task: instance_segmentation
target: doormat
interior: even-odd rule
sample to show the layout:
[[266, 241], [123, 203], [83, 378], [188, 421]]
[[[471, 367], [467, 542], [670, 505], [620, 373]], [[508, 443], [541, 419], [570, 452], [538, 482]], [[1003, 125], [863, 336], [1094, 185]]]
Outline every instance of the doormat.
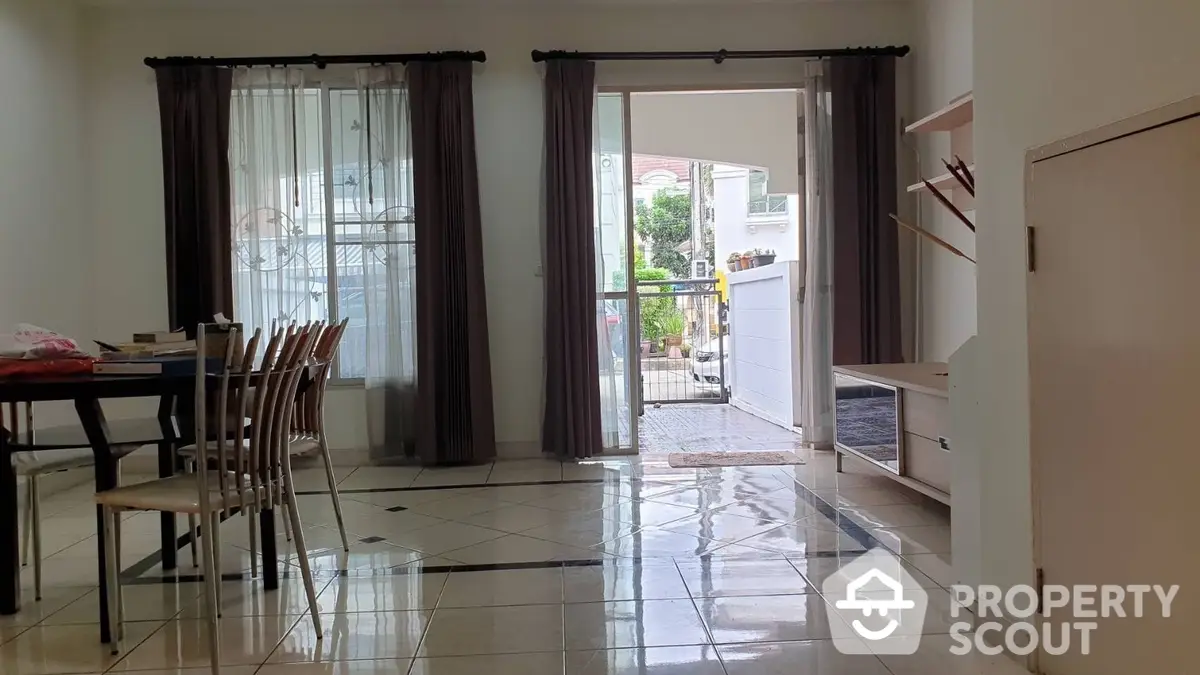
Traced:
[[793, 452], [774, 451], [734, 452], [725, 452], [669, 453], [668, 463], [671, 468], [730, 467], [739, 466], [782, 465], [802, 465], [806, 463]]

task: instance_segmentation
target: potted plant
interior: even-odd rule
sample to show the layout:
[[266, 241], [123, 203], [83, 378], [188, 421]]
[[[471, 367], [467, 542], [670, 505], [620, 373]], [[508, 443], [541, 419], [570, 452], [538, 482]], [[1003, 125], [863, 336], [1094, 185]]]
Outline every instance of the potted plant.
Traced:
[[664, 346], [667, 351], [672, 347], [678, 347], [682, 345], [685, 326], [684, 316], [677, 311], [670, 314], [664, 318], [662, 326], [664, 337]]
[[773, 263], [776, 257], [776, 253], [770, 249], [766, 250], [765, 252], [761, 249], [756, 248], [752, 253], [752, 267], [762, 267]]
[[729, 254], [727, 258], [727, 267], [730, 272], [738, 271], [741, 258], [741, 253], [736, 251]]
[[739, 261], [739, 270], [743, 270], [750, 269], [751, 265], [751, 259], [750, 252], [745, 252], [740, 254]]

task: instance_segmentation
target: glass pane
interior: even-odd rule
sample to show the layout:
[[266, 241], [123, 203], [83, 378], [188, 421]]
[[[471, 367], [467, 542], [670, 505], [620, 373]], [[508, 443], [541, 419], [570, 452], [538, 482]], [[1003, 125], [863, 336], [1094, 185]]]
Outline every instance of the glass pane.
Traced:
[[624, 299], [602, 299], [598, 299], [598, 335], [602, 414], [602, 426], [606, 448], [631, 447], [630, 408], [628, 397], [627, 337], [628, 333], [628, 301]]
[[[632, 447], [632, 422], [630, 400], [630, 372], [627, 344], [629, 307], [627, 299], [619, 296], [628, 290], [630, 262], [627, 258], [627, 210], [628, 186], [626, 181], [624, 112], [622, 94], [600, 94], [597, 99], [594, 136], [595, 224], [598, 353], [602, 409], [601, 418], [605, 449]], [[617, 297], [606, 298], [606, 292]]]
[[627, 200], [624, 152], [624, 121], [621, 94], [608, 95], [600, 94], [596, 106], [598, 150], [596, 154], [596, 219], [597, 282], [599, 292], [622, 291], [627, 288], [626, 241]]
[[368, 351], [375, 356], [377, 365], [372, 372], [407, 377], [415, 374], [414, 292], [414, 215], [411, 199], [411, 164], [408, 153], [406, 120], [401, 117], [407, 93], [403, 88], [372, 88], [373, 104], [369, 120], [358, 89], [334, 89], [330, 91], [330, 175], [337, 282], [337, 319], [348, 319], [347, 331], [338, 355], [338, 375], [343, 378], [364, 378], [368, 376]]

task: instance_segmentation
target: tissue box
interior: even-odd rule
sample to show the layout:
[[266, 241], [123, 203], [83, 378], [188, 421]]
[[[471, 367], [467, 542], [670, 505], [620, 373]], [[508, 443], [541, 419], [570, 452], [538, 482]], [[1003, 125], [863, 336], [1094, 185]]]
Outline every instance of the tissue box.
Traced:
[[233, 366], [238, 368], [244, 358], [245, 350], [245, 336], [242, 322], [237, 322], [223, 324], [211, 323], [204, 324], [205, 330], [205, 353], [206, 357], [224, 359], [232, 331], [236, 329], [237, 333], [233, 356]]

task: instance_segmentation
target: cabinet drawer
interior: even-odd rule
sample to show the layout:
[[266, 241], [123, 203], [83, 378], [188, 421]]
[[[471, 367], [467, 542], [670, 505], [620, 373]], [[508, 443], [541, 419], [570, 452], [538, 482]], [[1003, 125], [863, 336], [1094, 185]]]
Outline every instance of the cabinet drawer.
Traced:
[[935, 441], [940, 437], [949, 436], [949, 403], [947, 399], [909, 390], [903, 390], [903, 431], [921, 436]]
[[905, 454], [905, 475], [944, 492], [950, 493], [951, 459], [950, 453], [940, 447], [939, 443], [912, 433], [906, 433], [904, 450]]

